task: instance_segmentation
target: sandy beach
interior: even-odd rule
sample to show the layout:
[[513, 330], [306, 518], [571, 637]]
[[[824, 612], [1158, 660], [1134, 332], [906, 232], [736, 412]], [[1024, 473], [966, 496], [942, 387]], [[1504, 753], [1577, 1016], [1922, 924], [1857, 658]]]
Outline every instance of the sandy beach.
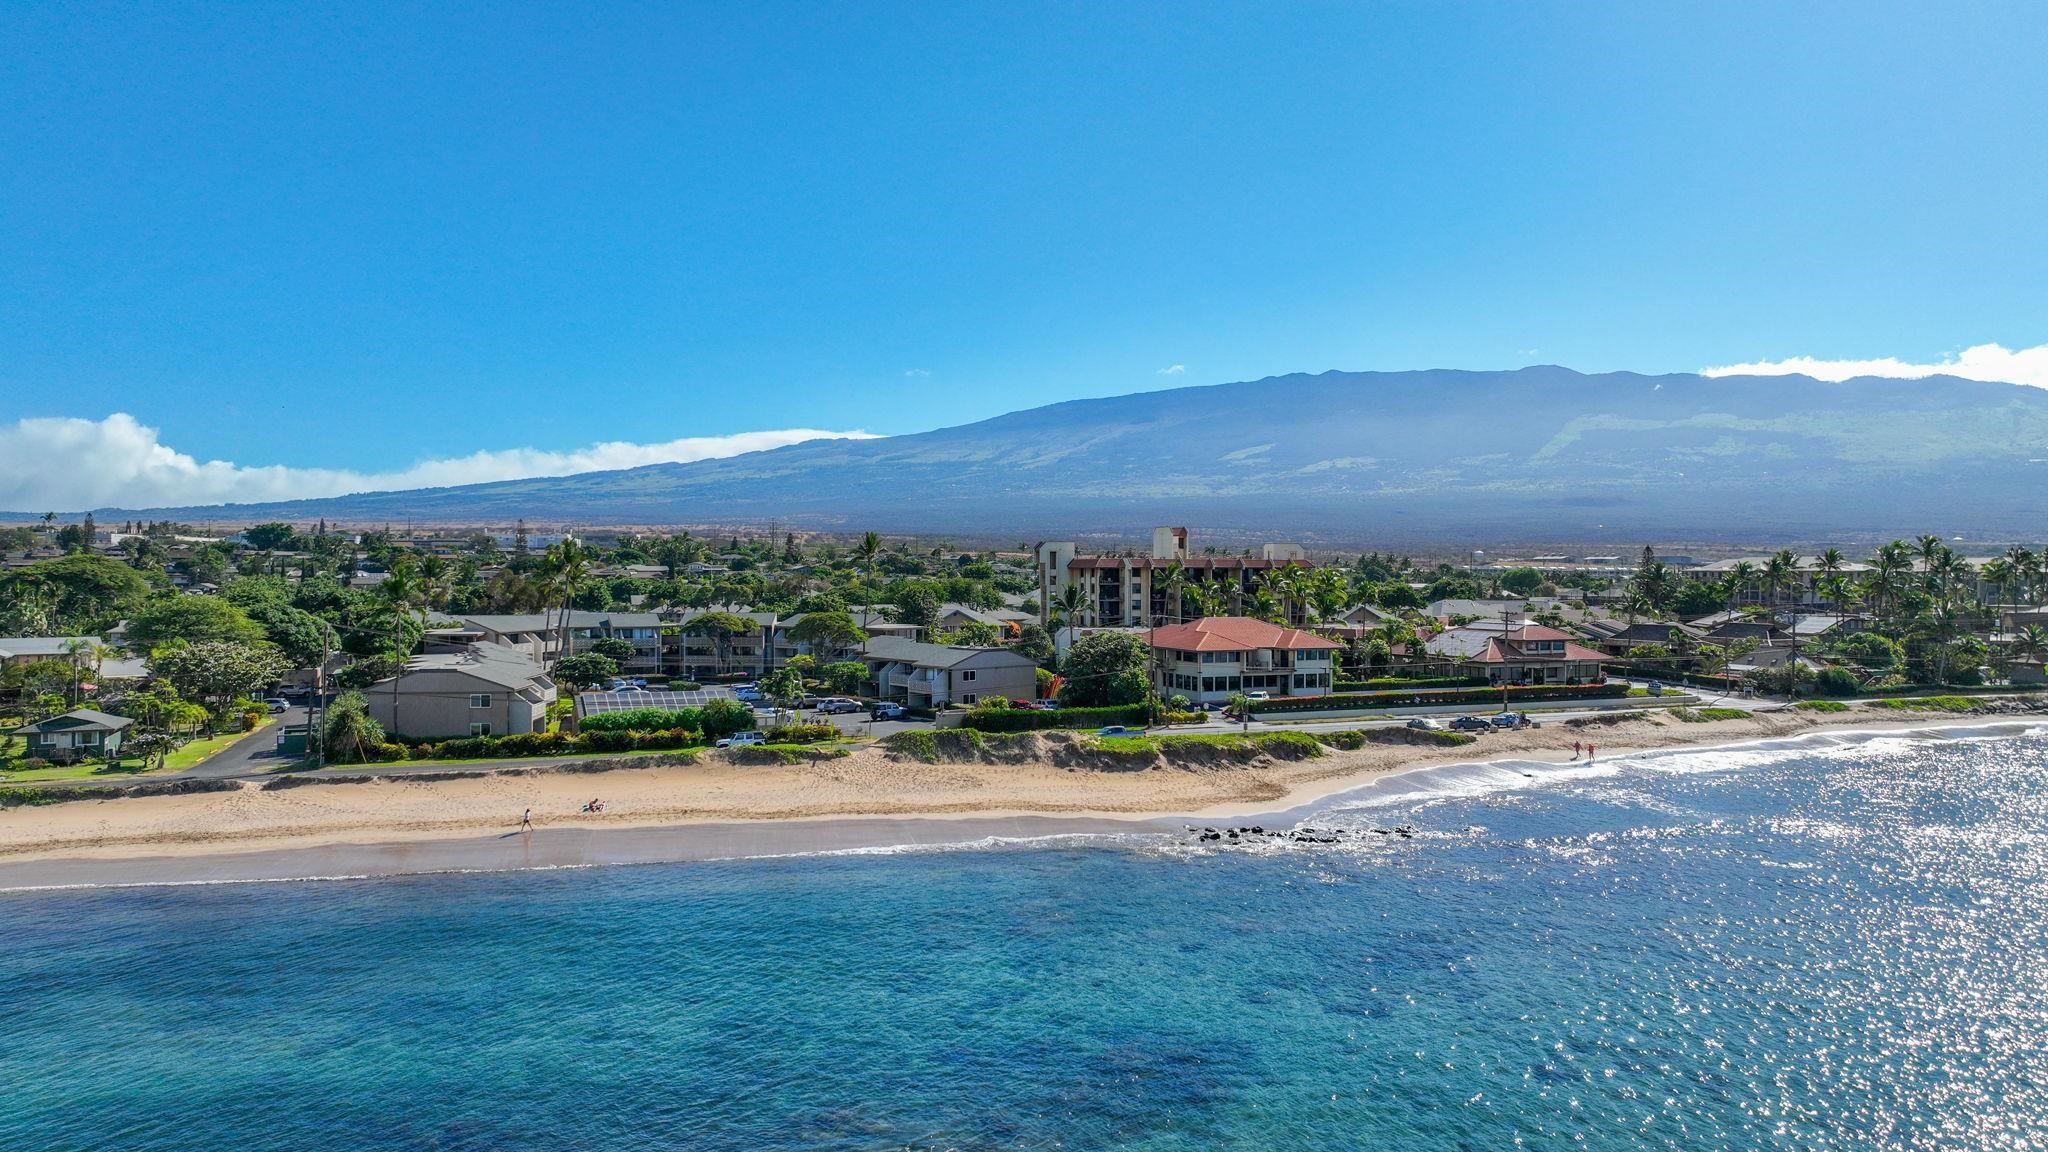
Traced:
[[[1111, 770], [1065, 767], [1050, 762], [926, 764], [867, 748], [846, 757], [794, 765], [740, 765], [713, 754], [694, 764], [588, 772], [525, 770], [451, 778], [428, 776], [266, 788], [251, 781], [231, 791], [89, 800], [0, 810], [0, 888], [109, 874], [80, 864], [127, 862], [118, 873], [144, 883], [157, 876], [322, 875], [359, 866], [364, 856], [332, 850], [368, 846], [410, 861], [402, 870], [459, 866], [451, 842], [483, 847], [488, 867], [519, 867], [858, 848], [866, 845], [1087, 832], [1295, 810], [1397, 772], [1434, 765], [1502, 760], [1568, 761], [1573, 739], [1592, 741], [1604, 761], [1650, 750], [1736, 743], [1830, 729], [1886, 730], [2024, 718], [1916, 717], [1853, 711], [1842, 713], [1771, 712], [1742, 719], [1688, 724], [1666, 714], [1577, 729], [1553, 724], [1537, 730], [1491, 734], [1461, 747], [1373, 746], [1296, 761], [1262, 757], [1252, 763], [1182, 764]], [[261, 868], [227, 868], [226, 860], [268, 860]], [[302, 859], [285, 870], [276, 861], [294, 852]], [[527, 809], [534, 815], [531, 833], [518, 826]], [[603, 812], [582, 811], [593, 798], [603, 800]]]

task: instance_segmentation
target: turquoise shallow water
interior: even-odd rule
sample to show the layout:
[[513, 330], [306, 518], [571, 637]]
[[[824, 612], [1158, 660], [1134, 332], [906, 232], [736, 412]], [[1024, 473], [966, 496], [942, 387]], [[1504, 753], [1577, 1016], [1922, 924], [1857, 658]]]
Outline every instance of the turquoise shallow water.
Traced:
[[1096, 844], [329, 882], [0, 895], [0, 1149], [1060, 1149], [1367, 1148], [2016, 1149], [2048, 1139], [2048, 736], [2004, 739], [1902, 740], [1674, 755], [1531, 784], [1514, 771], [1430, 777], [1473, 794], [1430, 796], [1418, 781], [1316, 819], [1331, 826], [1416, 825], [1416, 839], [1204, 852], [1161, 837]]

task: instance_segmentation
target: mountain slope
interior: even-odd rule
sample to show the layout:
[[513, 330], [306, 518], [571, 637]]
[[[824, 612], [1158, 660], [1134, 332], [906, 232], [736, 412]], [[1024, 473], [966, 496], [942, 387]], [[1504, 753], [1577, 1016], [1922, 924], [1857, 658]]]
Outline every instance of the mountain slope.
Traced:
[[2039, 534], [2048, 524], [2048, 390], [1947, 378], [1826, 382], [1795, 376], [1704, 378], [1690, 375], [1582, 374], [1555, 366], [1504, 372], [1323, 373], [1062, 403], [932, 432], [868, 441], [820, 441], [719, 460], [571, 476], [257, 506], [172, 510], [177, 517], [579, 521], [588, 523], [747, 522], [1028, 534], [1129, 528], [1156, 520], [1348, 540], [1444, 541], [1469, 539], [1736, 538], [1847, 532], [1962, 531]]

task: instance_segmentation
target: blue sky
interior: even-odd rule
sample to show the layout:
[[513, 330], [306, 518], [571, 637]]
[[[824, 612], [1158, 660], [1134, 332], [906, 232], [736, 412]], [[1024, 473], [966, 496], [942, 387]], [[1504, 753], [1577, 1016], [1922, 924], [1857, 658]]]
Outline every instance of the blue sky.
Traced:
[[[418, 462], [531, 447], [545, 465], [600, 441], [651, 443], [781, 429], [917, 431], [1050, 401], [1306, 370], [1521, 366], [1672, 371], [1797, 356], [1937, 362], [1972, 344], [2047, 345], [2048, 27], [2037, 4], [1820, 5], [1705, 4], [921, 5], [380, 6], [7, 6], [0, 27], [0, 420], [70, 418], [86, 453], [177, 452], [204, 463], [393, 474]], [[60, 480], [0, 474], [0, 504], [100, 497]]]

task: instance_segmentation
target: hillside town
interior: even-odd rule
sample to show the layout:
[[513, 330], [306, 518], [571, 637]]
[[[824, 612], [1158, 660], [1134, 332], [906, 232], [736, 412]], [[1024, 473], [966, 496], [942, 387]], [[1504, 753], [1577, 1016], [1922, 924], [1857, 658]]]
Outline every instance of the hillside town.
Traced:
[[459, 761], [677, 749], [713, 744], [821, 745], [935, 725], [1005, 730], [1228, 726], [1330, 716], [1405, 720], [1426, 728], [1462, 715], [1684, 700], [1821, 700], [2041, 687], [2048, 650], [2048, 589], [2040, 550], [2021, 545], [1966, 555], [1932, 534], [1852, 556], [1836, 548], [1695, 559], [1656, 552], [1424, 558], [1377, 553], [1327, 554], [1282, 541], [1228, 551], [1174, 526], [1153, 529], [1148, 546], [1085, 549], [1070, 540], [971, 550], [928, 539], [781, 534], [396, 532], [266, 522], [226, 535], [172, 523], [55, 522], [0, 528], [0, 769], [14, 782], [177, 772], [205, 763], [275, 768], [406, 760]]

